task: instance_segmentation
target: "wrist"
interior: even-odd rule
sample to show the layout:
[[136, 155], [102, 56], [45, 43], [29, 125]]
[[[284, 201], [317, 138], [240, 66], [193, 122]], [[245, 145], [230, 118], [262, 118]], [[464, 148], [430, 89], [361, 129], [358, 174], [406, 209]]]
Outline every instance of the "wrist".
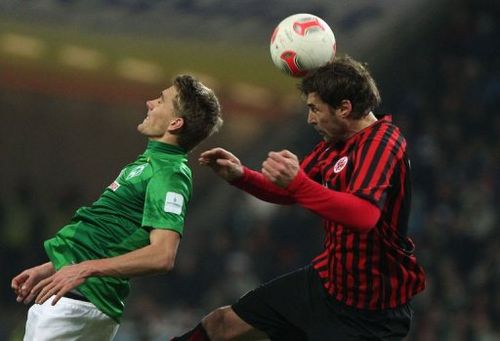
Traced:
[[95, 276], [97, 273], [95, 265], [95, 260], [89, 260], [79, 263], [78, 266], [80, 267], [81, 273], [82, 274], [84, 278], [89, 278], [87, 277]]
[[55, 273], [56, 271], [52, 263], [50, 262], [49, 262], [39, 265], [39, 269], [44, 273], [48, 274], [46, 275], [51, 275]]
[[293, 179], [291, 181], [286, 188], [287, 189], [289, 193], [293, 194], [298, 191], [301, 186], [303, 183], [307, 178], [307, 177], [303, 170], [299, 169], [297, 173]]
[[245, 177], [246, 177], [247, 169], [245, 166], [241, 166], [237, 172], [234, 172], [234, 175], [228, 182], [233, 185], [241, 182], [244, 181]]

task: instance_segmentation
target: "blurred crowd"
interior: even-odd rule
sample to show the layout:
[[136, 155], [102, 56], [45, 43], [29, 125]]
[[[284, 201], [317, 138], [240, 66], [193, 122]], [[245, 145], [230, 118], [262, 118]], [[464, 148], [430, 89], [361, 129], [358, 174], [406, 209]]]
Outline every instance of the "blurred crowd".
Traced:
[[[427, 289], [414, 300], [415, 318], [408, 340], [472, 340], [487, 341], [500, 339], [500, 212], [500, 115], [495, 114], [500, 101], [500, 56], [498, 48], [500, 5], [486, 1], [462, 1], [443, 19], [439, 32], [425, 33], [391, 67], [393, 73], [382, 70], [374, 74], [379, 81], [386, 110], [394, 114], [393, 119], [402, 129], [408, 140], [413, 173], [413, 204], [409, 232], [417, 245], [417, 255], [427, 274]], [[132, 281], [133, 290], [117, 340], [163, 340], [195, 325], [201, 317], [217, 306], [231, 303], [244, 293], [262, 282], [307, 263], [321, 249], [322, 229], [318, 218], [298, 207], [280, 207], [263, 203], [220, 183], [227, 188], [230, 204], [221, 213], [224, 217], [220, 225], [186, 233], [174, 272], [166, 275]], [[42, 249], [42, 241], [68, 220], [75, 208], [82, 204], [78, 186], [67, 188], [49, 212], [33, 199], [36, 190], [27, 178], [16, 185], [16, 195], [0, 197], [0, 266], [5, 276], [1, 284], [0, 340], [15, 340], [23, 331], [26, 308], [17, 304], [9, 289], [10, 277], [25, 267], [40, 263], [46, 259]], [[286, 147], [303, 156], [318, 138], [307, 129], [305, 122], [298, 122], [304, 128], [296, 128], [300, 135], [286, 143]], [[203, 204], [203, 198], [197, 197], [196, 204], [198, 211]], [[252, 157], [248, 155], [239, 155], [242, 160]]]

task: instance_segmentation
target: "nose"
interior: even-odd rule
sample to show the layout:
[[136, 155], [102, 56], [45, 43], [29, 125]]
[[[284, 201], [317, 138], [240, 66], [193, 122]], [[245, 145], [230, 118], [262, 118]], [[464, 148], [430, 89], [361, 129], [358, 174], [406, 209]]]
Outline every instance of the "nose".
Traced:
[[316, 118], [313, 112], [311, 111], [308, 112], [307, 123], [311, 125], [315, 125], [317, 123]]
[[146, 100], [146, 105], [148, 110], [152, 110], [154, 107], [154, 101], [152, 100], [148, 100], [147, 102]]

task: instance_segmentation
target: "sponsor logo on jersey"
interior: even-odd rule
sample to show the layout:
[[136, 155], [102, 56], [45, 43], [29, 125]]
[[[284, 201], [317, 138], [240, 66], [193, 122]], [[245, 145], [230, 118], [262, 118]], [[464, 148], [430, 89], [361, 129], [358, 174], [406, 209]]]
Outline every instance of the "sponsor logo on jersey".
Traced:
[[138, 166], [131, 170], [129, 174], [127, 175], [126, 180], [128, 180], [132, 178], [140, 175], [148, 165], [147, 163]]
[[177, 214], [178, 215], [182, 213], [183, 203], [184, 205], [184, 199], [182, 195], [178, 193], [172, 192], [167, 192], [165, 201], [164, 210], [165, 212]]
[[345, 167], [346, 166], [348, 161], [348, 157], [346, 155], [338, 160], [334, 166], [334, 173], [338, 173], [342, 171]]
[[116, 191], [120, 186], [120, 184], [116, 181], [115, 181], [109, 185], [108, 188], [109, 189], [113, 190], [111, 191]]

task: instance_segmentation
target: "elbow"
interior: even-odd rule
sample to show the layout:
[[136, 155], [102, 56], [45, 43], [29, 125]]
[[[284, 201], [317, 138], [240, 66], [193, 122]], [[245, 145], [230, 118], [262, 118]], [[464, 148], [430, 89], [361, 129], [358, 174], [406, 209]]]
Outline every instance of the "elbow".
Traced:
[[365, 223], [364, 224], [360, 224], [353, 226], [351, 226], [351, 229], [359, 233], [368, 233], [376, 226], [375, 224]]
[[173, 270], [174, 269], [175, 261], [175, 257], [173, 256], [167, 256], [169, 257], [165, 257], [160, 261], [158, 262], [157, 267], [158, 272], [163, 273], [167, 273]]
[[370, 232], [374, 228], [375, 228], [380, 218], [381, 214], [380, 210], [375, 206], [370, 204], [364, 212], [364, 214], [360, 214], [356, 215], [357, 220], [350, 223], [346, 225], [350, 225], [351, 229], [357, 232], [362, 233], [366, 233]]
[[349, 222], [345, 223], [345, 226], [349, 228], [352, 231], [358, 233], [365, 234], [363, 233], [368, 233], [373, 229], [375, 228], [376, 224], [377, 221], [373, 221], [369, 220], [371, 221], [365, 221]]
[[165, 272], [169, 272], [173, 270], [174, 268], [175, 263], [175, 259], [173, 259], [169, 260], [165, 265], [164, 268]]

